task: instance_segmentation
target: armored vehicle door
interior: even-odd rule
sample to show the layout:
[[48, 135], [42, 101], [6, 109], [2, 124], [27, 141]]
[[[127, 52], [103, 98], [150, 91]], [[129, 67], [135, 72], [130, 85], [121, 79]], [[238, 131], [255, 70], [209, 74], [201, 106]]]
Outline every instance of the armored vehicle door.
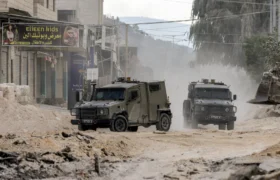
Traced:
[[137, 123], [139, 118], [140, 118], [141, 107], [140, 104], [141, 103], [140, 90], [139, 88], [131, 88], [133, 89], [129, 89], [128, 94], [127, 111], [128, 109], [128, 119], [130, 122]]
[[147, 86], [148, 84], [146, 83], [144, 83], [140, 85], [140, 93], [141, 99], [140, 106], [141, 110], [140, 113], [140, 117], [138, 121], [139, 124], [145, 124], [149, 123], [148, 106], [149, 108], [148, 101]]

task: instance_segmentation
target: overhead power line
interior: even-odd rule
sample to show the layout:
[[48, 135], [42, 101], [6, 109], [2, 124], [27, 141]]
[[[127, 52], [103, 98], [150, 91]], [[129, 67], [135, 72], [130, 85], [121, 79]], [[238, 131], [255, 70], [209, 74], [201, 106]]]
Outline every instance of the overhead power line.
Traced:
[[177, 0], [161, 0], [163, 1], [170, 2], [179, 3], [192, 4], [192, 2], [189, 2]]
[[183, 31], [173, 31], [167, 30], [167, 31], [163, 29], [161, 30], [157, 30], [149, 29], [151, 30], [143, 29], [141, 30], [150, 31], [155, 31], [168, 32], [173, 32], [186, 33]]
[[[250, 2], [246, 2], [242, 1], [244, 2], [232, 0], [216, 0], [216, 2], [232, 3], [243, 4], [259, 5], [263, 5], [272, 6], [270, 5], [274, 6], [278, 6], [277, 5], [273, 5], [269, 3], [262, 3]], [[189, 4], [193, 4], [193, 2], [190, 2], [178, 0], [161, 0], [164, 1], [169, 2], [180, 3]]]
[[166, 29], [170, 29], [182, 27], [191, 26], [188, 24], [180, 26], [169, 27], [161, 28], [159, 28], [144, 29], [140, 29], [143, 30], [157, 30]]
[[169, 21], [163, 21], [151, 22], [137, 23], [133, 23], [129, 25], [141, 25], [158, 24], [164, 24], [171, 23], [184, 22], [201, 21], [207, 21], [211, 20], [226, 19], [235, 18], [239, 16], [253, 15], [256, 14], [268, 13], [271, 11], [261, 11], [257, 12], [247, 13], [232, 15], [228, 16], [212, 17], [208, 18], [192, 19], [179, 20]]
[[245, 2], [230, 0], [215, 0], [218, 2], [231, 3], [244, 4], [259, 5], [275, 6], [276, 6], [278, 5], [273, 5], [269, 3], [259, 3], [251, 2], [247, 2], [243, 1]]

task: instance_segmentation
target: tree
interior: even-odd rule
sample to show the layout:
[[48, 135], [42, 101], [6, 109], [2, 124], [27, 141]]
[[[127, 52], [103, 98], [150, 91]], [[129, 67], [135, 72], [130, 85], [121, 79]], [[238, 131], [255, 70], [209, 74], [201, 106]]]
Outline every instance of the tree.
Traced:
[[254, 79], [259, 80], [262, 76], [262, 72], [268, 70], [274, 66], [276, 62], [280, 62], [280, 44], [277, 39], [277, 35], [275, 34], [271, 36], [254, 36], [245, 40], [244, 51], [245, 49], [246, 62], [246, 66], [247, 70]]
[[[254, 34], [267, 33], [269, 25], [269, 6], [267, 6], [268, 0], [236, 0], [233, 2], [229, 2], [213, 0], [194, 0], [193, 4], [192, 13], [193, 18], [199, 19], [193, 23], [190, 30], [189, 39], [193, 41], [194, 47], [197, 51], [197, 60], [202, 63], [217, 62], [221, 62], [226, 64], [241, 65], [245, 65], [244, 57], [244, 53], [242, 46], [246, 37], [250, 37]], [[255, 4], [247, 4], [246, 2], [257, 3]], [[264, 12], [262, 13], [254, 13], [256, 12]]]

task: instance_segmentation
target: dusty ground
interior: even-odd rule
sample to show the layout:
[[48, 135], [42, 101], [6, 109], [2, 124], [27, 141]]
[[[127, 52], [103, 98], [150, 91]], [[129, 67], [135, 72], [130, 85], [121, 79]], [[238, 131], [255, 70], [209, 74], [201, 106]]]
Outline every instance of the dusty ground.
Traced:
[[[90, 131], [78, 133], [77, 128], [69, 125], [70, 117], [65, 110], [44, 106], [40, 107], [28, 106], [10, 106], [6, 104], [0, 111], [6, 119], [1, 119], [0, 138], [0, 179], [100, 179], [121, 179], [125, 180], [140, 179], [242, 179], [241, 177], [251, 173], [250, 168], [257, 172], [256, 167], [269, 159], [280, 160], [280, 118], [264, 116], [257, 119], [238, 122], [234, 131], [219, 131], [213, 126], [201, 127], [197, 130], [186, 129], [179, 132], [172, 131], [165, 134], [155, 134], [152, 129], [140, 129], [138, 133], [112, 133], [105, 129], [100, 129], [96, 132]], [[12, 111], [23, 113], [23, 117], [11, 116]], [[37, 114], [29, 114], [31, 110]], [[4, 108], [9, 108], [10, 113]], [[264, 173], [254, 173], [260, 175]], [[248, 171], [243, 172], [244, 168]]]

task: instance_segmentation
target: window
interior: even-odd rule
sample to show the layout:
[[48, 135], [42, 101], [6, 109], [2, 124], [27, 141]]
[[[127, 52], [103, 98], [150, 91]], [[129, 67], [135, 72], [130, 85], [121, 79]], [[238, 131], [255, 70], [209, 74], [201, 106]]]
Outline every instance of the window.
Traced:
[[158, 84], [152, 84], [150, 85], [149, 86], [150, 92], [155, 92], [160, 90], [160, 85]]
[[48, 9], [49, 7], [49, 0], [46, 0], [46, 3]]
[[131, 100], [136, 100], [138, 97], [138, 91], [132, 91], [131, 94]]
[[124, 91], [124, 89], [114, 88], [101, 88], [96, 90], [95, 100], [100, 101], [110, 100], [119, 101], [123, 101], [125, 99], [124, 94], [125, 89]]

